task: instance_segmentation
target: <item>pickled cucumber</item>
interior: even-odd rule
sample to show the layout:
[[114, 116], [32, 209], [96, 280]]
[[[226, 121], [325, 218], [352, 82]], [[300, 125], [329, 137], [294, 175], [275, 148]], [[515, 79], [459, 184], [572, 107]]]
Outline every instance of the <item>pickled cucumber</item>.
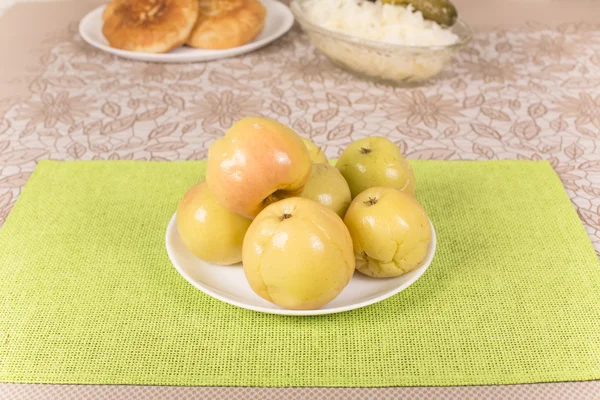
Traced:
[[457, 18], [457, 11], [453, 4], [448, 0], [381, 0], [383, 3], [408, 6], [410, 4], [415, 10], [420, 11], [425, 19], [433, 21], [441, 25], [450, 26], [454, 24]]

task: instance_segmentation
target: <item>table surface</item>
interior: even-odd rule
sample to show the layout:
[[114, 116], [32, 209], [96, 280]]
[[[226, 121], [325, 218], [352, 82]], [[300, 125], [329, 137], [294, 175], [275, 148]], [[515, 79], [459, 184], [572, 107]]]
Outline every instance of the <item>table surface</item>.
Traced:
[[[458, 9], [475, 30], [472, 46], [458, 55], [440, 79], [418, 88], [404, 89], [365, 82], [334, 67], [312, 47], [298, 27], [272, 45], [248, 55], [210, 63], [179, 65], [145, 64], [114, 58], [87, 46], [77, 34], [77, 23], [83, 15], [103, 2], [95, 0], [20, 2], [5, 10], [0, 20], [0, 50], [2, 57], [0, 80], [0, 226], [5, 219], [39, 159], [71, 160], [82, 159], [188, 160], [205, 158], [209, 144], [239, 117], [260, 114], [281, 120], [323, 147], [329, 157], [336, 157], [347, 144], [361, 137], [378, 134], [392, 138], [409, 158], [486, 160], [491, 159], [549, 159], [560, 177], [596, 249], [600, 255], [600, 89], [600, 2], [588, 0], [519, 0], [497, 1], [455, 0]], [[600, 381], [496, 386], [353, 389], [347, 388], [247, 388], [0, 384], [0, 398], [14, 399], [84, 397], [105, 398], [281, 398], [314, 398], [347, 397], [366, 399], [398, 397], [407, 398], [476, 398], [487, 397], [594, 398], [600, 391]], [[1, 0], [0, 9], [11, 2]]]

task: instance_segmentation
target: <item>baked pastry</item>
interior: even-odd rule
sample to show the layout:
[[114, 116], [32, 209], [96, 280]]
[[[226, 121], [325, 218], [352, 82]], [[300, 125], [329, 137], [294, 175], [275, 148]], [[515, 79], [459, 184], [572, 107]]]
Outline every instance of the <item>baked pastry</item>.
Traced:
[[103, 14], [103, 26], [102, 31], [111, 47], [138, 52], [157, 53], [164, 53], [185, 43], [193, 28], [198, 17], [198, 0], [112, 0], [107, 6]]
[[266, 14], [266, 10], [259, 0], [199, 0], [199, 15], [195, 26], [186, 43], [188, 46], [207, 49], [225, 49], [240, 46], [249, 42], [257, 36], [263, 28]]

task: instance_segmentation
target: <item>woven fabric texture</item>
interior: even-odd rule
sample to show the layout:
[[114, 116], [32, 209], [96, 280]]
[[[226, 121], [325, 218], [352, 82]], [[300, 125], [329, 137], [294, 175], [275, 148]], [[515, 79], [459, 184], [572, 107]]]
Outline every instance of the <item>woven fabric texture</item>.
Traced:
[[503, 161], [475, 162], [413, 161], [418, 183], [418, 196], [436, 227], [439, 242], [435, 260], [425, 275], [410, 288], [381, 303], [350, 312], [318, 317], [290, 317], [262, 314], [233, 307], [208, 297], [188, 284], [171, 265], [164, 246], [165, 229], [183, 193], [204, 175], [204, 162], [151, 163], [130, 161], [44, 162], [40, 162], [0, 234], [0, 382], [246, 386], [341, 386], [354, 387], [493, 384], [600, 379], [600, 265], [584, 230], [551, 166], [544, 162]]

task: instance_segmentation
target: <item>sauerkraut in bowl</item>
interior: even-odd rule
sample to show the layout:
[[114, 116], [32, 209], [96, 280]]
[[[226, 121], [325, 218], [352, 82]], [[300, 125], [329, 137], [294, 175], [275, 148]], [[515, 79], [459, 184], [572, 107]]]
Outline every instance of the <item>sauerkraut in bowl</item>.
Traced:
[[409, 85], [424, 81], [438, 75], [449, 62], [453, 53], [470, 42], [471, 32], [467, 24], [460, 20], [450, 27], [443, 27], [432, 21], [424, 19], [420, 12], [408, 7], [361, 0], [294, 0], [291, 4], [291, 9], [297, 20], [309, 36], [313, 44], [335, 64], [350, 71], [374, 80]]

